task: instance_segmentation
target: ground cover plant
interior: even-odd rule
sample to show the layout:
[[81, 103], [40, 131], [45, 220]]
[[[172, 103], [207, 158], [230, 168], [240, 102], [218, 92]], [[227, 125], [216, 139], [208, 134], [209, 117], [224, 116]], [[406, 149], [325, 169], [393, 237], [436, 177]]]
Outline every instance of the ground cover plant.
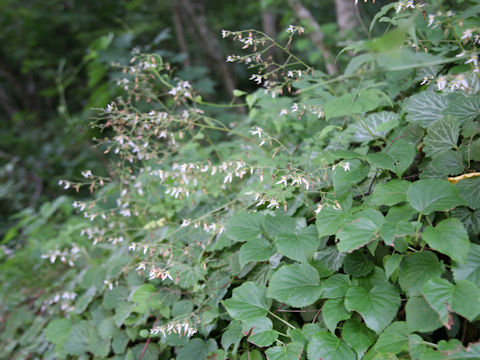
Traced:
[[[252, 72], [250, 79], [260, 87], [251, 94], [236, 89], [231, 104], [209, 103], [192, 82], [181, 79], [172, 65], [157, 54], [133, 53], [129, 65], [119, 67], [123, 75], [117, 82], [126, 93], [98, 111], [93, 124], [103, 135], [94, 146], [109, 157], [108, 176], [99, 176], [85, 168], [82, 181], [60, 180], [62, 189], [89, 188], [93, 198], [71, 204], [65, 196], [35, 212], [20, 212], [14, 232], [48, 244], [33, 269], [44, 276], [44, 291], [27, 304], [28, 293], [8, 294], [9, 303], [23, 305], [11, 310], [1, 338], [8, 355], [34, 358], [163, 359], [437, 359], [480, 359], [479, 327], [480, 303], [480, 131], [480, 89], [478, 57], [480, 2], [454, 3], [438, 1], [427, 4], [403, 0], [382, 7], [369, 26], [388, 24], [384, 36], [349, 44], [339, 56], [351, 58], [342, 75], [334, 77], [307, 64], [291, 50], [291, 44], [304, 35], [305, 28], [294, 24], [285, 29], [286, 42], [280, 42], [257, 30], [224, 30], [219, 36], [238, 45], [238, 51], [225, 59], [227, 63], [240, 63]], [[22, 256], [29, 257], [28, 248], [7, 260], [9, 273], [25, 271]], [[66, 269], [60, 278], [51, 270], [55, 265]], [[273, 48], [283, 55], [275, 58], [270, 55]]]

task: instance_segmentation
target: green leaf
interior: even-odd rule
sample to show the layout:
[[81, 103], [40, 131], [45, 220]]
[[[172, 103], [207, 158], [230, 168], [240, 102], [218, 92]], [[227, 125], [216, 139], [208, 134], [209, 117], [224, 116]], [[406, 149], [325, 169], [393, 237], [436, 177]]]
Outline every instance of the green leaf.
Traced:
[[[198, 360], [206, 360], [209, 353], [217, 349], [217, 345], [214, 339], [210, 339], [206, 341], [199, 338], [195, 338], [190, 340], [186, 346], [180, 348], [176, 360], [189, 360], [193, 359]], [[158, 356], [154, 359], [158, 359]]]
[[379, 230], [383, 222], [384, 217], [381, 212], [371, 209], [366, 209], [356, 214], [357, 218], [352, 222], [344, 226], [342, 230], [338, 232], [337, 237], [341, 240], [337, 245], [340, 252], [351, 252], [366, 245], [377, 238]]
[[344, 296], [347, 292], [351, 285], [350, 279], [347, 275], [341, 274], [335, 274], [327, 279], [323, 284], [323, 289], [322, 298], [339, 298]]
[[315, 261], [318, 261], [323, 264], [329, 269], [334, 272], [338, 271], [342, 266], [344, 257], [345, 257], [345, 253], [341, 253], [337, 250], [336, 246], [327, 246], [326, 248], [319, 251], [315, 253], [314, 258]]
[[356, 351], [360, 359], [365, 352], [374, 342], [376, 338], [376, 334], [357, 319], [355, 318], [351, 318], [344, 323], [342, 330], [342, 338], [350, 347]]
[[[398, 124], [399, 115], [393, 112], [382, 111], [369, 114], [363, 118], [363, 123], [365, 127], [358, 121], [349, 126], [349, 129], [352, 133], [352, 137], [354, 141], [360, 143], [372, 141], [375, 137], [380, 138], [384, 137], [388, 134], [389, 130], [391, 124]], [[370, 131], [370, 132], [366, 129], [367, 127]], [[374, 138], [372, 134], [375, 136]]]
[[249, 334], [248, 341], [260, 347], [264, 347], [269, 346], [278, 338], [278, 333], [273, 330], [273, 325], [270, 319], [266, 317], [262, 317], [243, 321], [242, 328], [243, 334]]
[[480, 209], [480, 177], [475, 177], [471, 178], [464, 179], [456, 183], [455, 186], [458, 190], [461, 196], [465, 201], [468, 206], [473, 209]]
[[455, 94], [453, 98], [449, 100], [448, 105], [443, 112], [446, 115], [450, 115], [456, 118], [462, 124], [468, 121], [476, 119], [480, 114], [480, 96], [477, 94], [466, 95], [459, 93], [460, 94]]
[[357, 92], [346, 94], [328, 101], [324, 105], [324, 113], [327, 120], [336, 117], [344, 116], [350, 114], [356, 114], [371, 111], [377, 108], [382, 102], [382, 97], [387, 95], [377, 89], [372, 88]]
[[404, 258], [400, 265], [399, 276], [399, 283], [401, 287], [406, 293], [409, 296], [416, 296], [420, 295], [424, 285], [429, 279], [438, 278], [442, 275], [445, 270], [443, 264], [438, 261], [438, 259], [434, 253], [429, 251], [420, 252], [414, 253]]
[[422, 238], [434, 249], [449, 256], [457, 263], [464, 263], [466, 260], [470, 244], [469, 238], [467, 233], [461, 222], [458, 219], [450, 218], [439, 222], [436, 227], [428, 226], [422, 234]]
[[275, 236], [274, 240], [279, 253], [291, 259], [301, 262], [306, 262], [311, 258], [312, 258], [315, 251], [318, 247], [320, 243], [320, 239], [314, 226], [309, 226], [300, 230], [296, 233], [282, 233]]
[[276, 216], [266, 215], [263, 221], [263, 228], [270, 238], [273, 238], [277, 235], [284, 233], [289, 233], [296, 232], [302, 228], [306, 227], [306, 222], [304, 218], [297, 218], [285, 215], [277, 215]]
[[334, 335], [326, 331], [320, 331], [315, 334], [310, 341], [307, 348], [307, 355], [309, 360], [316, 360], [320, 359], [325, 360], [336, 360], [340, 359], [345, 360], [356, 360], [357, 358], [354, 352], [347, 346], [343, 340], [338, 338]]
[[299, 360], [304, 348], [304, 344], [294, 342], [286, 345], [280, 346], [271, 347], [265, 351], [268, 360]]
[[461, 264], [454, 264], [453, 271], [454, 277], [456, 281], [463, 280], [467, 280], [471, 281], [480, 287], [480, 245], [471, 243], [468, 255], [467, 254], [466, 262]]
[[426, 282], [423, 288], [422, 294], [429, 305], [437, 314], [442, 324], [449, 330], [453, 324], [453, 320], [449, 314], [449, 309], [454, 288], [454, 285], [447, 280], [439, 278], [430, 279], [430, 280]]
[[447, 175], [457, 175], [462, 173], [465, 168], [465, 164], [463, 160], [463, 155], [458, 151], [449, 150], [441, 154], [436, 156], [431, 163], [431, 165], [434, 171], [440, 174]]
[[45, 329], [45, 338], [50, 342], [56, 344], [60, 344], [64, 342], [68, 338], [70, 330], [71, 330], [72, 326], [68, 319], [56, 319], [51, 321]]
[[364, 252], [360, 251], [355, 251], [352, 253], [347, 254], [344, 260], [344, 269], [346, 273], [354, 277], [360, 277], [365, 276], [372, 272], [374, 268], [374, 264], [371, 258], [368, 257]]
[[224, 331], [222, 335], [221, 342], [222, 348], [227, 352], [232, 344], [233, 346], [232, 354], [236, 354], [240, 342], [243, 337], [242, 326], [241, 322], [237, 320], [232, 320], [229, 324], [225, 331]]
[[67, 350], [69, 354], [74, 355], [80, 356], [87, 352], [89, 347], [89, 342], [90, 332], [94, 329], [93, 325], [86, 321], [80, 321], [82, 322], [73, 325], [64, 344], [65, 349]]
[[336, 234], [335, 233], [342, 227], [348, 216], [348, 212], [329, 206], [324, 208], [317, 214], [316, 221], [316, 225], [319, 237]]
[[453, 311], [466, 318], [472, 322], [480, 313], [480, 288], [474, 283], [468, 280], [457, 280], [453, 293], [451, 307]]
[[330, 332], [335, 333], [336, 327], [338, 322], [349, 319], [352, 315], [345, 308], [343, 299], [338, 298], [336, 299], [330, 299], [326, 301], [323, 305], [322, 309], [322, 313], [323, 319], [325, 323]]
[[423, 297], [419, 296], [413, 296], [408, 299], [405, 309], [406, 313], [406, 319], [409, 331], [414, 332], [431, 332], [443, 326], [439, 319], [438, 315], [429, 305]]
[[345, 171], [343, 167], [340, 166], [335, 169], [332, 174], [332, 179], [335, 192], [337, 197], [345, 196], [352, 186], [361, 182], [368, 174], [369, 170], [369, 166], [366, 165], [359, 160], [355, 159], [350, 161], [350, 171]]
[[105, 293], [103, 297], [103, 304], [106, 309], [114, 309], [120, 305], [121, 304], [126, 302], [128, 297], [128, 290], [126, 287], [122, 286], [116, 286], [111, 290]]
[[414, 234], [415, 230], [414, 224], [409, 221], [402, 220], [396, 221], [389, 221], [388, 216], [387, 217], [383, 224], [380, 230], [380, 233], [385, 243], [390, 246], [395, 246], [395, 240], [399, 238], [403, 238], [409, 235]]
[[374, 188], [373, 193], [371, 199], [372, 204], [377, 205], [386, 205], [390, 206], [407, 201], [407, 197], [406, 193], [410, 185], [410, 181], [400, 180], [392, 180], [384, 184], [377, 184]]
[[292, 265], [283, 265], [272, 277], [267, 292], [267, 296], [295, 307], [303, 307], [312, 304], [320, 297], [322, 290], [318, 273], [314, 267], [308, 264], [294, 264]]
[[158, 303], [158, 299], [154, 295], [156, 291], [154, 286], [151, 284], [145, 284], [137, 288], [132, 297], [132, 301], [138, 304], [132, 310], [139, 313], [146, 313], [150, 307], [154, 306]]
[[426, 155], [432, 157], [432, 158], [457, 147], [457, 144], [460, 132], [460, 127], [459, 123], [455, 118], [449, 117], [444, 117], [428, 128], [427, 133], [423, 140], [424, 144], [423, 150]]
[[404, 109], [407, 113], [407, 121], [415, 123], [424, 128], [430, 127], [443, 117], [442, 113], [447, 107], [446, 97], [445, 96], [432, 91], [424, 91], [408, 98], [405, 103]]
[[263, 213], [250, 213], [240, 212], [231, 217], [227, 222], [225, 227], [225, 231], [226, 235], [232, 239], [237, 242], [243, 242], [254, 239], [257, 239], [262, 232]]
[[118, 305], [115, 310], [114, 320], [117, 327], [119, 327], [124, 324], [125, 320], [129, 317], [134, 307], [134, 305], [130, 303], [125, 303]]
[[480, 209], [473, 211], [465, 207], [459, 207], [452, 211], [451, 213], [453, 217], [459, 219], [462, 223], [467, 231], [472, 237], [480, 233]]
[[402, 321], [394, 322], [387, 327], [379, 337], [375, 345], [375, 350], [381, 353], [397, 354], [405, 350], [408, 350], [408, 338], [409, 334], [406, 323]]
[[383, 157], [380, 163], [372, 163], [375, 167], [389, 170], [393, 172], [400, 178], [401, 178], [404, 172], [409, 168], [413, 161], [415, 156], [416, 148], [414, 144], [406, 141], [402, 139], [399, 139], [392, 143], [390, 147], [385, 150], [385, 153], [374, 153], [369, 155], [369, 159], [372, 157], [379, 156]]
[[354, 286], [347, 292], [345, 303], [347, 310], [352, 311], [357, 311], [363, 318], [367, 326], [378, 334], [393, 320], [397, 313], [400, 303], [400, 297], [395, 287], [389, 283], [385, 283], [382, 285], [376, 285], [369, 291], [361, 287]]
[[265, 297], [266, 290], [264, 286], [259, 285], [253, 282], [246, 282], [233, 290], [233, 294], [231, 298], [224, 301], [224, 304], [228, 312], [232, 318], [240, 320], [246, 320], [258, 317], [264, 317], [268, 312], [270, 305]]
[[446, 181], [434, 179], [430, 179], [426, 180], [420, 180], [411, 184], [407, 192], [407, 198], [411, 206], [416, 210], [424, 215], [428, 215], [435, 211], [439, 211], [450, 210], [457, 206], [465, 204], [464, 202], [455, 186]]
[[403, 256], [399, 254], [393, 254], [387, 256], [383, 258], [384, 267], [387, 278], [388, 280], [394, 272], [398, 269], [403, 258]]
[[265, 261], [275, 254], [275, 250], [274, 249], [268, 240], [261, 238], [259, 239], [253, 239], [248, 241], [241, 246], [240, 251], [239, 258], [240, 264], [242, 268], [249, 262], [260, 261]]
[[109, 352], [110, 352], [110, 346], [111, 340], [110, 338], [106, 339], [102, 338], [98, 333], [96, 329], [92, 329], [89, 334], [89, 340], [88, 351], [92, 353], [97, 357], [101, 358], [105, 358], [107, 357]]

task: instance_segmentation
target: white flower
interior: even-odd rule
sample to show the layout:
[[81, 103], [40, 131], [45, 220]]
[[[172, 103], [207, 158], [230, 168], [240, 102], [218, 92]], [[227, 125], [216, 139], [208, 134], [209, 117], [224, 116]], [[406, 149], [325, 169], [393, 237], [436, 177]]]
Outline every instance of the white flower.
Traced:
[[233, 56], [229, 55], [228, 57], [227, 55], [226, 62], [234, 62], [234, 60]]
[[228, 36], [228, 32], [226, 30], [222, 30], [221, 32], [222, 36], [222, 38], [226, 38]]
[[226, 183], [231, 183], [232, 181], [232, 173], [227, 173], [227, 174], [224, 179], [224, 183], [223, 181], [224, 185]]
[[314, 210], [315, 214], [316, 214], [318, 215], [322, 209], [323, 207], [323, 205], [319, 203], [315, 211]]
[[445, 77], [444, 76], [440, 76], [437, 80], [437, 86], [438, 90], [442, 90], [446, 87], [447, 83], [447, 81]]
[[469, 63], [473, 63], [476, 68], [478, 65], [478, 56], [476, 55], [472, 55], [470, 59], [465, 62], [467, 64]]
[[462, 37], [461, 38], [462, 40], [466, 40], [467, 42], [471, 37], [472, 39], [473, 34], [473, 30], [471, 29], [466, 29], [463, 33]]
[[276, 184], [280, 184], [283, 183], [286, 188], [287, 184], [287, 178], [286, 176], [282, 176], [280, 180], [276, 182]]
[[434, 14], [430, 14], [428, 15], [429, 23], [428, 21], [428, 26], [430, 26], [434, 23], [435, 17], [435, 15]]
[[130, 244], [128, 248], [129, 251], [135, 251], [136, 249], [136, 245], [138, 245], [134, 242]]
[[84, 171], [81, 171], [82, 176], [85, 178], [93, 177], [93, 175], [91, 171], [92, 170], [88, 170]]
[[278, 200], [272, 199], [271, 198], [270, 203], [267, 207], [268, 208], [277, 208], [281, 205], [276, 201]]
[[295, 31], [295, 27], [293, 25], [289, 25], [289, 26], [286, 31], [288, 33], [293, 33]]
[[253, 128], [255, 129], [253, 130], [249, 130], [250, 134], [254, 135], [258, 135], [259, 138], [261, 138], [263, 131], [263, 129], [257, 126]]
[[145, 266], [146, 266], [144, 262], [140, 262], [137, 267], [136, 269], [137, 271], [140, 270], [145, 270]]
[[279, 116], [286, 115], [288, 115], [288, 110], [286, 109], [281, 109]]
[[347, 162], [343, 165], [344, 171], [350, 171], [350, 164], [351, 163]]

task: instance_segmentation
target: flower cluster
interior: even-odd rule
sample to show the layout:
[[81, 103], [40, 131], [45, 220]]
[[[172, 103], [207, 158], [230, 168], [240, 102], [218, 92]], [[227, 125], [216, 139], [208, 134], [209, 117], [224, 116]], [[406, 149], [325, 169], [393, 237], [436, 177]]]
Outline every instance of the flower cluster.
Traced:
[[182, 336], [190, 337], [194, 335], [197, 331], [196, 327], [195, 327], [187, 321], [182, 322], [172, 322], [164, 325], [153, 327], [150, 331], [150, 335], [156, 335], [161, 334], [164, 338], [168, 334], [174, 333]]
[[72, 267], [74, 266], [74, 262], [79, 258], [80, 254], [80, 248], [73, 243], [72, 248], [61, 251], [57, 249], [58, 250], [50, 250], [46, 253], [41, 255], [41, 259], [48, 259], [53, 264], [58, 258], [62, 263], [67, 264]]

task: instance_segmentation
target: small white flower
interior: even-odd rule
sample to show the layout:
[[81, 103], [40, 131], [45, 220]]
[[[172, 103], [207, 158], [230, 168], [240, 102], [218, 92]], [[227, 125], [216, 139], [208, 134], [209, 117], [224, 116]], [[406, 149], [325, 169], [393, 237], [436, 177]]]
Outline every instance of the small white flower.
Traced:
[[286, 188], [287, 184], [287, 178], [286, 176], [282, 176], [280, 180], [276, 182], [276, 184], [280, 184], [283, 183]]
[[473, 63], [476, 68], [478, 65], [478, 56], [476, 55], [472, 55], [470, 59], [465, 62], [467, 64], [469, 63]]
[[437, 80], [437, 86], [438, 90], [442, 90], [446, 87], [447, 83], [446, 77], [442, 76], [440, 76]]
[[281, 109], [279, 116], [286, 115], [288, 115], [288, 110], [286, 109]]
[[254, 130], [250, 130], [249, 133], [253, 135], [258, 135], [259, 138], [261, 138], [263, 131], [263, 129], [257, 126], [253, 128], [255, 129]]
[[428, 26], [430, 26], [434, 23], [435, 17], [435, 15], [434, 14], [430, 14], [428, 15], [429, 23], [428, 21]]
[[140, 262], [137, 267], [136, 269], [137, 271], [140, 270], [145, 270], [145, 268], [146, 264], [144, 262]]
[[350, 164], [351, 163], [347, 162], [343, 165], [344, 171], [350, 171]]
[[221, 32], [222, 36], [222, 38], [226, 38], [228, 36], [228, 32], [226, 30], [222, 30]]
[[135, 251], [136, 249], [137, 244], [134, 242], [130, 244], [128, 248], [129, 251]]
[[473, 34], [473, 30], [471, 29], [466, 29], [463, 33], [462, 37], [461, 38], [462, 40], [466, 40], [467, 42], [471, 37], [472, 39]]
[[315, 214], [316, 214], [318, 215], [322, 209], [323, 207], [323, 205], [319, 203], [315, 211], [314, 210]]
[[288, 33], [293, 33], [295, 31], [295, 27], [293, 25], [289, 25], [289, 26], [286, 31]]

